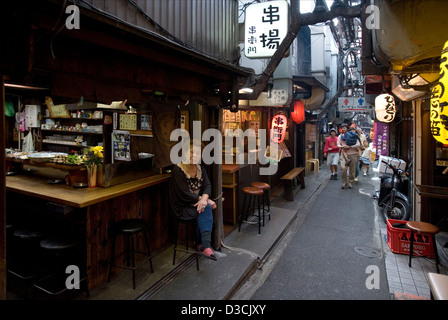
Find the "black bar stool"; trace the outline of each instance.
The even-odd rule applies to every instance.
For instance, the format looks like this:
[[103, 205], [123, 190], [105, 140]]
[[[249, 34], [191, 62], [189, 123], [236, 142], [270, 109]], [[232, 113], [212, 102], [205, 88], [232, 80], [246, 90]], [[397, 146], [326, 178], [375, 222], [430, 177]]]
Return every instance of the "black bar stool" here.
[[[133, 288], [135, 290], [135, 270], [141, 267], [148, 259], [150, 263], [151, 273], [153, 272], [152, 260], [147, 233], [147, 227], [144, 219], [125, 219], [116, 222], [112, 234], [112, 241], [110, 258], [110, 265], [108, 279], [108, 283], [110, 280], [113, 267], [118, 267], [132, 270]], [[127, 243], [125, 251], [127, 265], [115, 265], [115, 252], [116, 236], [119, 234], [124, 235]], [[143, 252], [135, 250], [135, 241], [134, 237], [140, 233], [143, 233], [143, 237], [147, 252]], [[135, 262], [135, 253], [146, 255], [146, 257], [136, 267]]]
[[432, 236], [433, 247], [435, 256], [437, 273], [439, 273], [439, 258], [437, 250], [437, 246], [436, 242], [435, 235], [439, 233], [439, 228], [436, 226], [429, 223], [417, 221], [409, 221], [406, 223], [406, 227], [411, 230], [410, 241], [409, 267], [411, 267], [411, 261], [413, 254], [414, 233], [428, 235]]
[[[255, 208], [255, 199], [258, 203], [258, 233], [261, 234], [261, 225], [263, 220], [263, 227], [264, 225], [264, 220], [261, 216], [260, 198], [263, 198], [264, 193], [262, 189], [254, 187], [248, 186], [250, 187], [243, 187], [242, 190], [244, 194], [242, 211], [239, 218], [239, 231], [241, 230], [241, 226], [243, 221], [250, 223], [248, 220], [251, 215], [250, 210], [251, 208]], [[247, 207], [246, 209], [246, 200], [248, 200]], [[251, 206], [252, 202], [254, 204]]]
[[[173, 265], [175, 264], [176, 254], [177, 251], [179, 251], [191, 254], [195, 256], [197, 272], [198, 271], [200, 270], [199, 265], [199, 255], [200, 253], [196, 250], [189, 250], [189, 244], [190, 240], [189, 237], [190, 231], [189, 226], [192, 226], [194, 231], [196, 229], [197, 225], [197, 220], [198, 219], [194, 218], [187, 219], [173, 215], [174, 216], [175, 216], [177, 227], [176, 225], [176, 230], [175, 241], [173, 249], [174, 250], [173, 255]], [[180, 227], [181, 223], [185, 225], [185, 249], [182, 249], [178, 248], [178, 240]]]
[[8, 229], [12, 235], [11, 239], [15, 244], [11, 243], [12, 250], [8, 250], [8, 257], [11, 261], [8, 261], [8, 273], [25, 282], [25, 288], [24, 297], [27, 298], [29, 286], [32, 286], [32, 282], [42, 274], [44, 267], [42, 262], [41, 249], [39, 245], [40, 241], [44, 238], [44, 233], [36, 229], [29, 227], [21, 227], [13, 231], [11, 231], [13, 227], [11, 224]]
[[[253, 187], [259, 188], [263, 190], [263, 196], [262, 200], [263, 210], [263, 219], [266, 211], [269, 218], [269, 220], [271, 219], [270, 214], [270, 198], [269, 194], [270, 186], [269, 184], [264, 182], [260, 182], [256, 181], [257, 182], [252, 182], [251, 185]], [[265, 208], [265, 204], [266, 204], [268, 209], [266, 210]]]
[[[48, 270], [47, 275], [35, 282], [34, 287], [50, 295], [58, 295], [68, 290], [75, 288], [82, 283], [84, 284], [87, 297], [90, 296], [87, 279], [87, 272], [84, 259], [81, 257], [80, 242], [74, 238], [63, 236], [52, 236], [41, 240], [40, 246], [48, 256]], [[66, 273], [68, 269], [67, 266], [73, 266], [79, 270], [78, 278], [73, 280], [78, 282], [67, 282], [70, 273]]]

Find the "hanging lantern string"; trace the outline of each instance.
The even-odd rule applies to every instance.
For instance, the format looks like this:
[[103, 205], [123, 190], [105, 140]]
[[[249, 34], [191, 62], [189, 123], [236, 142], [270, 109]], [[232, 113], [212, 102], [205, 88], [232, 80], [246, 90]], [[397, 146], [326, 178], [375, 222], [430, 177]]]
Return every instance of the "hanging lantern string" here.
[[385, 82], [384, 73], [382, 76], [382, 92], [380, 93], [384, 94], [388, 92], [387, 91], [385, 86]]

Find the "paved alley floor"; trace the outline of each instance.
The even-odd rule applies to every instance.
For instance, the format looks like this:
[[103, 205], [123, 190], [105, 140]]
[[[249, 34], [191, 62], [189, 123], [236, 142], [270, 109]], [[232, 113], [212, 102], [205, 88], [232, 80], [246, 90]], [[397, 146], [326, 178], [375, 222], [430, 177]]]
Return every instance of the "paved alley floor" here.
[[[258, 290], [250, 298], [254, 300], [261, 300], [265, 299], [276, 300], [290, 299], [295, 300], [411, 300], [430, 299], [430, 292], [427, 277], [427, 272], [436, 272], [435, 260], [424, 257], [413, 257], [411, 269], [408, 265], [409, 255], [392, 253], [387, 241], [387, 227], [376, 203], [372, 198], [373, 192], [379, 188], [379, 173], [371, 172], [370, 176], [360, 176], [352, 189], [341, 189], [341, 180], [336, 181], [330, 180], [320, 194], [291, 241], [270, 271], [258, 284]], [[436, 237], [441, 258], [440, 273], [447, 274], [446, 262], [447, 248], [443, 246], [448, 240], [445, 233], [440, 233]], [[372, 280], [373, 270], [378, 273], [378, 287], [369, 287], [368, 282]], [[324, 163], [318, 175], [329, 175], [328, 167]], [[254, 280], [251, 285], [257, 286]]]

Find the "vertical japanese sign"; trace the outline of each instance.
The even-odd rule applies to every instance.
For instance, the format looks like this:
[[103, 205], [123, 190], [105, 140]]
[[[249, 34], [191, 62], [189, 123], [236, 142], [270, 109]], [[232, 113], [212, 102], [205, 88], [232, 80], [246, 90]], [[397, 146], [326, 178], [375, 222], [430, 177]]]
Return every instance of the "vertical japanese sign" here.
[[269, 1], [250, 5], [246, 10], [245, 31], [245, 56], [248, 58], [268, 58], [272, 56], [280, 45], [283, 40], [286, 36], [288, 29], [289, 14], [287, 1]]
[[283, 142], [285, 138], [287, 127], [287, 120], [286, 116], [282, 115], [275, 115], [273, 118], [272, 122], [271, 131], [271, 141], [278, 144]]
[[380, 155], [387, 156], [389, 155], [389, 124], [376, 121], [374, 125], [374, 144], [376, 148], [376, 158], [379, 158]]
[[448, 86], [448, 40], [443, 49], [441, 58], [440, 71], [440, 80], [438, 84], [433, 88], [431, 96], [431, 110], [430, 114], [431, 132], [434, 138], [438, 141], [444, 144], [448, 144], [448, 92], [447, 94]]

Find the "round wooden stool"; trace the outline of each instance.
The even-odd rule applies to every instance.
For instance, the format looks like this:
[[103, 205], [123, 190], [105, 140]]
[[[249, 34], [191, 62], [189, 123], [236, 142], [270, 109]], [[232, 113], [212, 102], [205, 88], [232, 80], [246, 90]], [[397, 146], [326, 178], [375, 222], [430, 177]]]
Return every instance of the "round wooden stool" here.
[[[247, 221], [249, 216], [251, 215], [249, 212], [251, 207], [251, 203], [253, 203], [252, 209], [253, 208], [255, 207], [255, 199], [257, 199], [258, 205], [258, 215], [259, 235], [261, 232], [261, 226], [262, 220], [261, 215], [260, 198], [263, 198], [264, 193], [262, 189], [256, 187], [252, 187], [251, 186], [242, 188], [244, 194], [242, 210], [239, 220], [239, 231], [241, 230], [241, 226], [244, 219], [245, 220]], [[248, 198], [247, 209], [246, 206], [246, 198]], [[263, 226], [264, 224], [264, 219], [263, 221]]]
[[[267, 211], [267, 214], [270, 221], [270, 205], [269, 194], [270, 186], [268, 183], [262, 182], [252, 182], [250, 186], [255, 187], [263, 190], [263, 196], [262, 200], [263, 210], [263, 216], [264, 218], [264, 213]], [[266, 210], [265, 208], [265, 202], [266, 204], [268, 209]]]
[[406, 223], [406, 227], [411, 230], [410, 241], [410, 248], [409, 267], [411, 267], [411, 261], [413, 254], [414, 233], [420, 234], [431, 235], [432, 239], [434, 252], [436, 261], [436, 265], [437, 273], [439, 273], [439, 258], [437, 250], [437, 247], [435, 239], [435, 235], [439, 233], [439, 228], [429, 223], [417, 221], [409, 221]]

